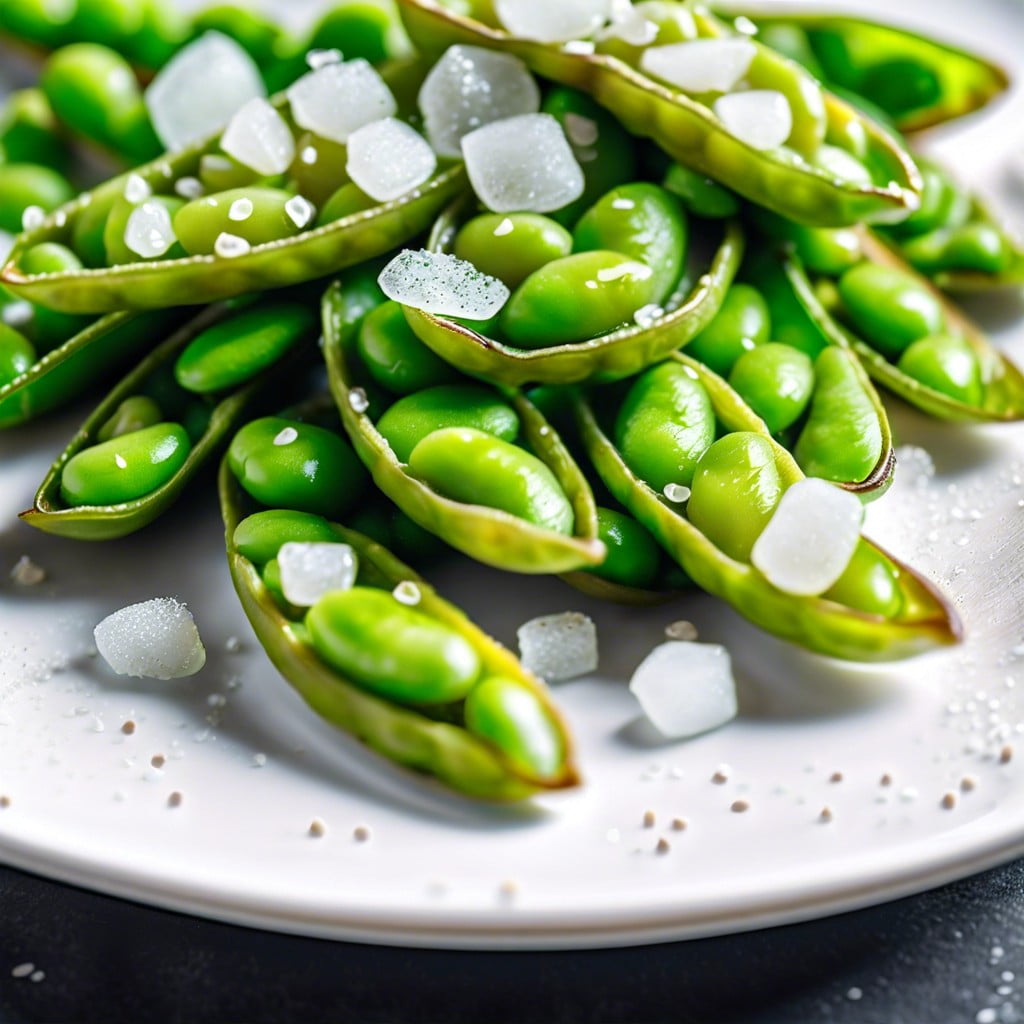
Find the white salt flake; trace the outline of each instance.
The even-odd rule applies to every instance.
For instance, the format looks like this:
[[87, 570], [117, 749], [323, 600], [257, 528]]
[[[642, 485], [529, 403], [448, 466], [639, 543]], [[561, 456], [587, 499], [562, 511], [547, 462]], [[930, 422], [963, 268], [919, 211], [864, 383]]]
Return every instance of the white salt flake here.
[[537, 112], [540, 106], [539, 88], [523, 62], [514, 56], [472, 46], [456, 45], [448, 49], [426, 77], [418, 97], [419, 108], [423, 116], [426, 135], [438, 155], [456, 157], [461, 155], [460, 142], [466, 134], [489, 123], [516, 115]]
[[317, 49], [315, 48], [308, 51], [305, 58], [308, 67], [314, 70], [332, 64], [342, 63], [343, 55], [341, 51], [336, 48]]
[[205, 193], [205, 188], [202, 183], [198, 178], [191, 176], [183, 176], [176, 181], [174, 185], [174, 190], [177, 195], [187, 200], [191, 200], [202, 197]]
[[118, 674], [149, 678], [168, 679], [193, 675], [205, 665], [206, 654], [192, 616], [185, 605], [171, 598], [157, 598], [120, 609], [104, 619], [95, 627], [94, 636], [99, 653]]
[[657, 24], [647, 18], [643, 8], [633, 6], [631, 0], [612, 0], [611, 11], [611, 22], [595, 34], [598, 39], [616, 38], [634, 46], [647, 46], [657, 38], [659, 30]]
[[311, 607], [324, 595], [333, 591], [348, 590], [355, 584], [358, 568], [358, 560], [355, 552], [348, 544], [321, 542], [288, 542], [283, 545], [278, 554], [282, 591], [289, 602], [300, 607]]
[[240, 197], [232, 202], [228, 211], [228, 219], [237, 222], [241, 222], [246, 220], [251, 217], [254, 207], [252, 200], [247, 197]]
[[595, 671], [598, 665], [598, 652], [596, 626], [590, 618], [578, 612], [566, 612], [532, 619], [520, 626], [517, 633], [521, 661], [526, 668], [549, 682], [571, 679]]
[[855, 495], [820, 479], [808, 478], [792, 485], [785, 493], [767, 525], [755, 543], [751, 555], [752, 564], [777, 588], [791, 594], [809, 596], [821, 594], [834, 584], [850, 562], [860, 537], [863, 507]]
[[124, 233], [124, 243], [129, 250], [144, 259], [158, 258], [166, 253], [177, 240], [169, 211], [163, 204], [153, 201], [145, 201], [132, 210], [128, 218]]
[[398, 119], [390, 117], [361, 126], [349, 136], [346, 171], [353, 182], [364, 192], [381, 203], [396, 199], [428, 180], [435, 171], [437, 164], [436, 157], [428, 142], [412, 127]]
[[251, 244], [248, 240], [228, 232], [221, 232], [217, 237], [214, 243], [214, 251], [217, 256], [224, 258], [233, 258], [247, 254], [252, 249]]
[[35, 314], [32, 304], [26, 300], [19, 300], [4, 305], [0, 314], [3, 323], [15, 328], [21, 328], [31, 323]]
[[294, 119], [298, 125], [324, 138], [344, 143], [355, 130], [371, 122], [394, 116], [397, 112], [397, 104], [391, 91], [376, 70], [366, 60], [358, 59], [342, 63], [330, 63], [304, 75], [289, 87], [287, 94]]
[[235, 112], [251, 99], [265, 96], [265, 88], [257, 66], [245, 50], [233, 40], [218, 32], [208, 32], [179, 51], [157, 75], [146, 91], [145, 102], [158, 137], [168, 150], [176, 150], [211, 135], [225, 124]]
[[729, 92], [746, 73], [757, 51], [754, 43], [744, 38], [718, 38], [714, 39], [700, 39], [647, 48], [642, 54], [640, 64], [642, 70], [688, 93]]
[[273, 439], [272, 444], [279, 447], [288, 445], [294, 442], [298, 437], [298, 431], [293, 426], [287, 426], [280, 431]]
[[302, 195], [294, 195], [285, 202], [285, 213], [298, 229], [303, 229], [311, 223], [316, 213], [316, 207]]
[[629, 686], [651, 723], [667, 738], [681, 738], [696, 735], [719, 727], [734, 718], [737, 712], [737, 700], [729, 653], [719, 645], [680, 641], [670, 641], [656, 646], [633, 673]]
[[483, 273], [470, 263], [449, 254], [426, 251], [403, 250], [381, 272], [377, 282], [387, 297], [408, 306], [436, 314], [480, 320], [488, 319], [502, 309], [510, 294], [509, 289], [499, 280]]
[[420, 589], [417, 584], [411, 581], [402, 581], [395, 586], [391, 594], [398, 602], [408, 606], [414, 606], [420, 603], [422, 596]]
[[513, 35], [543, 42], [563, 42], [584, 38], [595, 32], [612, 16], [612, 0], [495, 0], [494, 8], [501, 25]]
[[21, 221], [23, 231], [33, 231], [42, 225], [46, 218], [46, 213], [44, 209], [37, 205], [29, 205], [23, 209]]
[[782, 93], [774, 90], [752, 90], [744, 92], [732, 93], [719, 97], [713, 105], [714, 111], [730, 134], [756, 150], [768, 150], [784, 145], [792, 130], [792, 111], [788, 101]]
[[558, 120], [549, 114], [524, 114], [491, 123], [466, 135], [462, 142], [462, 150], [471, 184], [483, 204], [494, 212], [528, 211], [544, 213], [559, 209], [583, 194], [584, 176]]
[[146, 180], [140, 175], [136, 173], [131, 173], [126, 177], [122, 195], [127, 201], [134, 204], [142, 202], [147, 199], [152, 195], [152, 189]]
[[244, 104], [231, 118], [220, 140], [221, 149], [240, 163], [264, 175], [275, 175], [285, 172], [293, 161], [295, 154], [295, 143], [290, 129], [280, 114], [266, 99], [255, 97]]
[[22, 555], [10, 571], [10, 577], [14, 583], [20, 586], [35, 586], [46, 580], [46, 572], [27, 555]]
[[30, 976], [36, 969], [34, 963], [30, 962], [25, 962], [14, 966], [11, 970], [11, 976], [15, 978], [22, 978]]
[[366, 392], [363, 388], [356, 387], [349, 390], [348, 395], [348, 401], [350, 406], [356, 413], [361, 414], [367, 411], [369, 407], [369, 399]]

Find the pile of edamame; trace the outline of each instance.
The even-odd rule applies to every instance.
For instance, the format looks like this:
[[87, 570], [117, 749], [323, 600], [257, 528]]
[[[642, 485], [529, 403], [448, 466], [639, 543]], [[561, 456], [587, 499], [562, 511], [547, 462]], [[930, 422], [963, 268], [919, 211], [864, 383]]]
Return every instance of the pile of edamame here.
[[[757, 569], [754, 548], [789, 488], [811, 475], [869, 502], [883, 495], [895, 469], [892, 434], [876, 383], [931, 415], [962, 422], [1024, 418], [1024, 377], [953, 304], [956, 291], [1024, 284], [1024, 255], [982, 202], [907, 143], [913, 131], [977, 110], [1007, 86], [1005, 74], [984, 59], [916, 34], [846, 15], [729, 13], [675, 0], [608, 5], [587, 30], [565, 38], [499, 20], [490, 2], [355, 0], [335, 4], [302, 38], [241, 5], [217, 4], [187, 18], [171, 0], [9, 0], [0, 7], [0, 38], [38, 62], [38, 82], [7, 95], [0, 117], [0, 391], [0, 427], [18, 428], [102, 385], [108, 391], [43, 479], [27, 523], [69, 537], [101, 541], [141, 528], [171, 506], [217, 457], [230, 571], [243, 606], [271, 660], [315, 711], [386, 757], [471, 796], [505, 801], [578, 782], [572, 738], [544, 683], [434, 591], [418, 571], [434, 559], [466, 556], [506, 571], [560, 576], [570, 586], [617, 601], [656, 604], [693, 585], [724, 599], [764, 630], [823, 654], [860, 661], [900, 659], [960, 639], [953, 605], [920, 575], [861, 536], [841, 573], [813, 593], [794, 592]], [[439, 152], [416, 183], [382, 199], [354, 182], [347, 137], [319, 133], [294, 85], [328, 67], [371, 82], [397, 132], [430, 134], [417, 98], [452, 46], [472, 69], [474, 47], [499, 54], [538, 98], [528, 115], [550, 119], [579, 170], [580, 186], [558, 209], [485, 207], [460, 156]], [[258, 99], [266, 159], [237, 148], [229, 126], [166, 152], [146, 89], [151, 78], [214, 31], [239, 48], [269, 99]], [[499, 297], [490, 313], [473, 315], [381, 285], [398, 250]], [[352, 569], [344, 584], [307, 599], [289, 582], [290, 560], [319, 552]], [[742, 113], [746, 102], [774, 104], [778, 139], [757, 134]], [[687, 71], [713, 53], [714, 76]]]

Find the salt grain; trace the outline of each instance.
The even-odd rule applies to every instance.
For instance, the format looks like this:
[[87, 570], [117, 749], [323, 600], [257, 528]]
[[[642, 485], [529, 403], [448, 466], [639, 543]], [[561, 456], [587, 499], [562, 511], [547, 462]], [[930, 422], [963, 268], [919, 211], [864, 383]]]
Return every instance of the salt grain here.
[[483, 273], [470, 263], [445, 253], [403, 250], [380, 273], [378, 283], [387, 297], [408, 306], [431, 313], [482, 320], [492, 317], [503, 307], [510, 294], [509, 289], [499, 280]]
[[46, 580], [46, 572], [27, 555], [22, 555], [10, 571], [10, 577], [14, 583], [20, 586], [35, 586]]
[[687, 93], [729, 92], [746, 73], [757, 51], [755, 44], [743, 38], [712, 38], [694, 40], [646, 48], [642, 54], [640, 65], [642, 70], [673, 85]]
[[351, 134], [364, 125], [385, 118], [393, 117], [397, 112], [397, 104], [388, 86], [368, 61], [359, 59], [341, 63], [330, 63], [302, 76], [288, 88], [287, 93], [294, 119], [298, 125], [324, 138], [341, 143], [347, 142]]
[[217, 237], [214, 243], [214, 251], [217, 256], [224, 258], [234, 258], [245, 255], [251, 251], [251, 243], [241, 237], [228, 232], [221, 232]]
[[422, 596], [420, 589], [413, 581], [402, 581], [395, 586], [392, 592], [392, 596], [400, 603], [407, 606], [414, 606], [420, 603]]
[[667, 483], [663, 489], [663, 493], [666, 499], [672, 503], [679, 504], [687, 502], [691, 495], [691, 490], [689, 487], [675, 483]]
[[94, 630], [95, 641], [100, 654], [118, 674], [149, 678], [168, 679], [193, 675], [205, 665], [206, 654], [192, 616], [185, 605], [171, 598], [157, 598], [123, 608], [101, 621]]
[[598, 651], [596, 627], [590, 618], [578, 612], [566, 612], [532, 619], [520, 626], [517, 633], [521, 661], [527, 669], [549, 682], [571, 679], [594, 671], [598, 665]]
[[350, 406], [356, 413], [361, 414], [367, 411], [369, 407], [369, 400], [366, 391], [362, 388], [351, 388], [348, 394], [348, 401]]
[[436, 157], [428, 142], [411, 126], [393, 117], [389, 117], [360, 127], [349, 136], [346, 170], [353, 183], [375, 200], [385, 202], [399, 198], [425, 182], [433, 175], [437, 165]]
[[314, 70], [332, 64], [336, 64], [341, 62], [343, 58], [342, 52], [336, 48], [327, 48], [319, 49], [315, 48], [308, 51], [305, 57], [307, 66]]
[[168, 209], [161, 203], [153, 201], [145, 201], [132, 210], [127, 220], [123, 238], [125, 246], [132, 252], [144, 259], [153, 259], [164, 255], [177, 240]]
[[148, 182], [140, 175], [136, 173], [132, 173], [127, 176], [122, 192], [124, 199], [133, 204], [141, 203], [152, 195], [152, 189]]
[[501, 25], [513, 35], [542, 42], [562, 42], [586, 38], [602, 26], [611, 15], [613, 0], [526, 0], [495, 0], [494, 9]]
[[699, 635], [696, 626], [691, 622], [687, 620], [678, 620], [669, 624], [665, 629], [665, 635], [667, 639], [675, 641], [692, 642], [697, 640]]
[[777, 148], [786, 142], [792, 130], [793, 120], [792, 111], [788, 101], [782, 93], [774, 90], [753, 90], [745, 92], [729, 93], [716, 100], [713, 106], [714, 111], [729, 133], [752, 148], [760, 151]]
[[257, 96], [244, 104], [231, 118], [220, 140], [222, 150], [240, 163], [266, 176], [281, 174], [286, 171], [294, 160], [295, 150], [294, 138], [285, 120], [269, 102]]
[[303, 229], [311, 223], [316, 213], [316, 207], [302, 195], [294, 195], [285, 202], [285, 212], [288, 217], [297, 228]]
[[46, 217], [46, 213], [44, 209], [37, 205], [29, 205], [22, 210], [21, 223], [23, 231], [33, 231], [41, 226], [45, 221]]
[[205, 188], [202, 183], [198, 178], [191, 176], [184, 176], [175, 181], [174, 190], [177, 195], [188, 200], [191, 200], [202, 197], [205, 193]]
[[12, 977], [17, 978], [25, 978], [32, 974], [35, 970], [35, 964], [31, 962], [24, 962], [13, 967], [10, 972]]
[[358, 559], [354, 550], [347, 544], [318, 542], [287, 542], [281, 548], [278, 555], [282, 590], [285, 597], [290, 603], [299, 607], [311, 607], [325, 595], [334, 591], [349, 590], [354, 585], [358, 571]]

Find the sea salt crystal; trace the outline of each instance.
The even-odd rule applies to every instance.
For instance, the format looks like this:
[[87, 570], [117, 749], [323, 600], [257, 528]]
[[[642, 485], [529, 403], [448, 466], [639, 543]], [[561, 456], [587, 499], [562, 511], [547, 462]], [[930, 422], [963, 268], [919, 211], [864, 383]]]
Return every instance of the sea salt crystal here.
[[311, 223], [316, 213], [316, 207], [302, 195], [294, 195], [285, 202], [285, 213], [289, 218], [299, 229], [303, 229]]
[[612, 0], [611, 11], [611, 21], [607, 26], [596, 33], [598, 39], [616, 38], [635, 46], [646, 46], [654, 41], [658, 34], [658, 25], [646, 17], [643, 9], [632, 5], [631, 0]]
[[656, 646], [633, 673], [629, 686], [651, 723], [666, 737], [681, 738], [696, 735], [719, 727], [734, 718], [737, 712], [737, 701], [729, 653], [719, 645], [680, 641], [670, 641]]
[[118, 674], [149, 678], [168, 679], [193, 675], [205, 665], [206, 654], [192, 616], [185, 605], [172, 598], [157, 598], [122, 608], [105, 618], [95, 627], [94, 638], [99, 653]]
[[29, 205], [23, 209], [21, 219], [21, 223], [23, 231], [33, 231], [42, 225], [46, 218], [46, 213], [44, 209], [37, 205]]
[[179, 51], [157, 75], [146, 91], [145, 102], [158, 137], [168, 150], [176, 150], [211, 135], [226, 123], [235, 112], [251, 99], [265, 96], [265, 88], [256, 63], [237, 42], [218, 32], [208, 32]]
[[306, 63], [311, 69], [315, 70], [328, 65], [342, 62], [343, 58], [342, 52], [336, 48], [329, 48], [325, 49], [312, 49], [307, 52], [306, 57]]
[[796, 482], [786, 491], [771, 518], [755, 543], [751, 555], [752, 562], [775, 587], [788, 593], [805, 596], [819, 595], [834, 584], [850, 562], [860, 537], [863, 507], [855, 495], [823, 480], [810, 478]]
[[559, 122], [549, 114], [524, 114], [492, 123], [470, 133], [462, 140], [462, 149], [470, 182], [482, 203], [495, 212], [528, 211], [544, 213], [559, 209], [583, 194], [584, 176]]
[[153, 201], [144, 201], [129, 214], [124, 233], [124, 241], [127, 248], [144, 259], [156, 258], [165, 254], [177, 240], [169, 212], [163, 204]]
[[174, 190], [177, 195], [188, 200], [199, 198], [205, 193], [205, 188], [202, 183], [198, 178], [191, 176], [183, 176], [176, 181], [174, 185]]
[[240, 197], [232, 202], [228, 211], [228, 219], [237, 222], [241, 222], [246, 220], [251, 217], [254, 207], [252, 200], [247, 197]]
[[10, 579], [19, 586], [35, 586], [46, 580], [46, 572], [27, 555], [22, 555], [10, 571]]
[[502, 26], [515, 36], [545, 42], [563, 42], [587, 37], [596, 31], [610, 18], [612, 11], [612, 0], [495, 0], [494, 6], [495, 12]]
[[449, 254], [426, 251], [403, 250], [381, 272], [377, 282], [387, 297], [403, 304], [432, 313], [478, 320], [488, 319], [500, 310], [509, 297], [509, 289], [499, 280], [483, 273], [470, 263]]
[[647, 48], [642, 54], [640, 65], [642, 70], [689, 93], [728, 92], [745, 75], [757, 51], [754, 43], [744, 38], [720, 38], [716, 39], [700, 39]]
[[358, 59], [342, 63], [330, 63], [304, 75], [289, 87], [287, 94], [294, 119], [298, 125], [324, 138], [344, 143], [355, 130], [371, 122], [394, 116], [397, 112], [397, 104], [388, 86], [374, 68], [366, 60]]
[[126, 178], [122, 194], [127, 201], [131, 203], [139, 203], [149, 198], [152, 194], [152, 189], [147, 181], [140, 175], [136, 173], [131, 173]]
[[730, 134], [756, 150], [769, 150], [782, 145], [788, 139], [792, 129], [792, 110], [785, 96], [780, 92], [773, 90], [752, 90], [744, 92], [731, 93], [718, 98], [713, 105], [714, 111]]
[[221, 232], [217, 237], [214, 243], [214, 251], [217, 256], [224, 258], [233, 258], [247, 254], [251, 249], [251, 244], [248, 240], [228, 232]]
[[428, 142], [412, 127], [398, 119], [389, 117], [363, 126], [351, 134], [348, 141], [348, 156], [346, 170], [352, 181], [364, 192], [378, 201], [385, 202], [398, 198], [428, 180], [435, 171], [437, 164], [436, 157]]
[[294, 160], [295, 152], [294, 138], [287, 124], [274, 107], [265, 99], [257, 97], [248, 101], [233, 115], [220, 140], [221, 149], [240, 163], [266, 176], [280, 174], [286, 171]]
[[358, 569], [358, 561], [355, 551], [347, 544], [320, 542], [288, 542], [283, 545], [278, 554], [282, 591], [289, 602], [300, 607], [310, 607], [326, 594], [333, 591], [350, 589], [354, 585]]
[[521, 60], [512, 55], [472, 46], [454, 45], [449, 48], [428, 74], [419, 93], [418, 104], [424, 119], [425, 132], [436, 153], [443, 156], [459, 157], [461, 140], [468, 133], [487, 124], [515, 115], [538, 112], [540, 105], [540, 91], [534, 79]]
[[594, 671], [598, 664], [598, 652], [596, 626], [590, 618], [578, 612], [566, 612], [532, 619], [520, 626], [517, 633], [521, 661], [526, 668], [549, 682], [571, 679]]

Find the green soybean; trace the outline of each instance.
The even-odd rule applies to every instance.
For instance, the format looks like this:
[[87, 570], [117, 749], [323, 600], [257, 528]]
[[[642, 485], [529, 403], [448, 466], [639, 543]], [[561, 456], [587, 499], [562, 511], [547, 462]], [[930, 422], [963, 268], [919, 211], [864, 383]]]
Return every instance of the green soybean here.
[[158, 404], [148, 395], [135, 395], [124, 399], [97, 431], [97, 439], [102, 442], [141, 430], [160, 423], [164, 417]]
[[0, 230], [13, 234], [19, 234], [23, 228], [23, 214], [30, 207], [37, 207], [47, 213], [69, 201], [74, 193], [70, 184], [60, 173], [48, 167], [31, 163], [0, 163]]
[[322, 207], [341, 186], [349, 182], [347, 171], [347, 147], [343, 144], [307, 132], [300, 135], [296, 141], [296, 156], [288, 172], [290, 189], [310, 200], [317, 208]]
[[339, 187], [330, 197], [319, 212], [316, 221], [316, 226], [322, 226], [344, 218], [368, 210], [380, 204], [360, 189], [353, 182], [347, 182]]
[[457, 380], [458, 374], [418, 338], [409, 326], [399, 303], [388, 300], [367, 314], [361, 324], [357, 338], [357, 349], [368, 372], [375, 382], [392, 393], [404, 395]]
[[814, 389], [813, 361], [805, 353], [786, 345], [770, 342], [756, 347], [740, 356], [730, 372], [729, 382], [737, 392], [765, 422], [770, 432], [777, 434], [796, 422], [807, 407]]
[[408, 462], [411, 472], [440, 494], [457, 501], [498, 509], [548, 530], [572, 536], [575, 518], [571, 503], [548, 466], [531, 453], [481, 431], [462, 427], [448, 427], [434, 432], [419, 442], [410, 454]]
[[194, 200], [182, 206], [174, 216], [174, 232], [185, 251], [191, 255], [214, 253], [217, 240], [223, 233], [243, 239], [253, 246], [298, 235], [306, 226], [302, 216], [294, 216], [288, 212], [296, 208], [288, 204], [294, 197], [284, 190], [263, 186], [249, 186], [228, 190]]
[[454, 255], [471, 263], [478, 269], [501, 280], [511, 289], [518, 287], [528, 276], [546, 264], [572, 253], [573, 236], [556, 221], [539, 214], [528, 213], [495, 214], [487, 213], [473, 218], [460, 228], [454, 243]]
[[996, 275], [1007, 268], [1013, 256], [1012, 247], [1003, 232], [995, 225], [983, 222], [975, 222], [956, 227], [939, 229], [906, 241], [901, 248], [902, 255], [916, 268], [924, 273], [929, 274], [948, 269], [965, 269]]
[[30, 88], [11, 93], [0, 110], [0, 162], [15, 163], [25, 162], [47, 166], [57, 170], [64, 169], [69, 159], [68, 148], [60, 133], [56, 117], [43, 91], [37, 88]]
[[897, 367], [910, 377], [950, 397], [972, 406], [979, 406], [982, 402], [984, 390], [980, 362], [976, 353], [969, 343], [960, 337], [947, 334], [933, 334], [911, 343], [900, 356]]
[[553, 778], [559, 776], [566, 754], [564, 735], [547, 707], [534, 690], [517, 680], [500, 676], [488, 676], [476, 684], [467, 695], [463, 706], [466, 729], [497, 747], [518, 770], [529, 776], [542, 778]]
[[229, 466], [242, 487], [258, 501], [267, 506], [308, 512], [332, 518], [339, 518], [358, 501], [366, 486], [366, 473], [349, 445], [338, 435], [315, 425], [279, 417], [265, 417], [246, 424], [234, 437], [228, 451]]
[[659, 303], [666, 301], [679, 280], [685, 259], [688, 236], [688, 225], [685, 212], [678, 199], [668, 190], [647, 182], [635, 182], [616, 187], [603, 196], [581, 217], [573, 232], [573, 245], [576, 252], [607, 250], [623, 253], [650, 267], [653, 272], [651, 301]]
[[604, 563], [588, 571], [594, 576], [634, 588], [646, 589], [655, 585], [659, 576], [662, 561], [661, 550], [647, 529], [631, 516], [608, 508], [598, 507], [598, 537], [605, 545], [607, 553]]
[[160, 423], [136, 432], [111, 439], [81, 450], [69, 459], [62, 471], [60, 489], [62, 499], [70, 506], [120, 504], [143, 497], [171, 480], [184, 464], [191, 447], [188, 436], [181, 425], [174, 423]]
[[859, 611], [894, 619], [900, 613], [904, 604], [899, 582], [899, 571], [891, 561], [862, 539], [859, 543], [850, 562], [836, 583], [821, 596]]
[[22, 374], [36, 362], [36, 352], [30, 341], [14, 328], [0, 321], [0, 387], [2, 387]]
[[456, 426], [476, 429], [507, 442], [514, 442], [519, 432], [519, 417], [513, 408], [489, 388], [467, 385], [454, 385], [429, 388], [402, 398], [387, 409], [377, 422], [377, 430], [386, 440], [399, 460], [407, 463], [413, 450], [422, 439], [435, 430]]
[[739, 211], [739, 202], [735, 194], [712, 179], [678, 163], [673, 162], [666, 173], [661, 185], [680, 198], [684, 206], [689, 212], [708, 219], [720, 219], [735, 216]]
[[844, 310], [865, 340], [887, 357], [894, 359], [914, 340], [943, 330], [945, 317], [940, 301], [924, 284], [907, 272], [869, 262], [863, 262], [849, 270], [839, 279], [838, 287]]
[[698, 460], [714, 439], [716, 424], [714, 411], [707, 390], [684, 367], [674, 362], [666, 362], [644, 372], [633, 383], [622, 404], [615, 425], [615, 440], [625, 462], [637, 476], [655, 490], [661, 491], [670, 483], [689, 487]]
[[472, 646], [456, 631], [421, 612], [400, 603], [387, 591], [359, 586], [346, 591], [334, 591], [321, 598], [308, 612], [304, 621], [313, 647], [320, 657], [359, 686], [393, 700], [419, 704], [442, 704], [465, 698], [480, 674], [480, 658]]
[[501, 325], [507, 338], [518, 347], [533, 349], [583, 341], [607, 333], [633, 321], [637, 311], [652, 302], [655, 292], [655, 279], [652, 268], [618, 252], [597, 250], [573, 254], [551, 262], [531, 274], [513, 293], [501, 313]]
[[241, 555], [257, 565], [263, 565], [275, 558], [283, 544], [290, 542], [319, 543], [333, 543], [338, 541], [338, 535], [329, 521], [322, 516], [286, 509], [269, 509], [254, 513], [239, 522], [233, 534], [232, 543]]
[[725, 554], [739, 562], [749, 562], [753, 547], [781, 499], [783, 488], [771, 443], [765, 436], [751, 432], [739, 431], [725, 435], [709, 447], [700, 460], [694, 473], [691, 493], [686, 512], [691, 523]]
[[686, 348], [687, 354], [698, 360], [720, 375], [727, 376], [737, 359], [745, 352], [768, 341], [771, 336], [771, 319], [768, 305], [760, 291], [749, 284], [737, 283], [727, 293], [721, 307], [709, 324], [690, 341]]
[[314, 330], [317, 322], [315, 314], [308, 306], [295, 302], [275, 302], [258, 305], [210, 327], [195, 337], [182, 352], [175, 363], [175, 378], [181, 386], [194, 393], [207, 394], [238, 386], [274, 364]]

